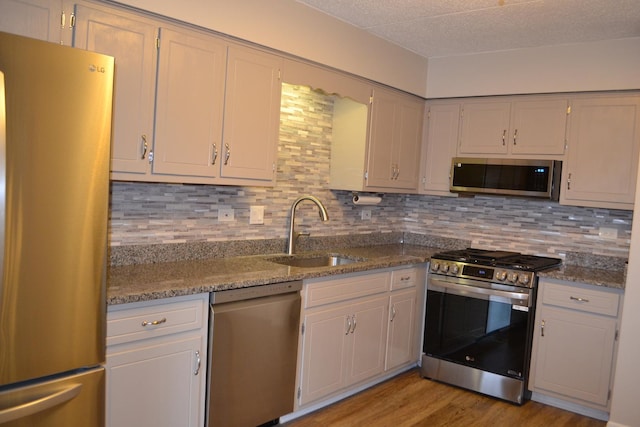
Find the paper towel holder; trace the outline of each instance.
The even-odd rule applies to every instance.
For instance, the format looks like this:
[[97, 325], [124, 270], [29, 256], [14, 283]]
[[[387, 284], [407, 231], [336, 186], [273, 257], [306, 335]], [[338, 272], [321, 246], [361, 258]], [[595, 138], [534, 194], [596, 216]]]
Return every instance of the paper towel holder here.
[[383, 194], [369, 195], [360, 195], [356, 192], [352, 192], [352, 201], [354, 205], [378, 205], [382, 200]]

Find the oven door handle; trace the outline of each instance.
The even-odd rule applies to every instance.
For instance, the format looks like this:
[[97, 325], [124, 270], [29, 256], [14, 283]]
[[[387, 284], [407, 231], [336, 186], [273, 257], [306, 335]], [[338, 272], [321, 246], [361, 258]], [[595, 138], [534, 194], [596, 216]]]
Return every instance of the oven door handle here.
[[[513, 292], [466, 285], [462, 285], [451, 283], [437, 279], [431, 278], [431, 285], [449, 290], [458, 295], [473, 297], [477, 295], [480, 299], [490, 299], [490, 297], [496, 297], [510, 302], [510, 303], [522, 306], [528, 306], [529, 298], [529, 293]], [[440, 291], [432, 286], [428, 286], [428, 289], [435, 291]]]

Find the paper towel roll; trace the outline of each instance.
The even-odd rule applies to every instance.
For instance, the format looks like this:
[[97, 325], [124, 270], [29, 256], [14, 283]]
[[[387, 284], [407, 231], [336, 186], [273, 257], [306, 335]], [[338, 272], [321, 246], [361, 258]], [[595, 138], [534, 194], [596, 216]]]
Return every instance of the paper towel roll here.
[[361, 196], [357, 194], [353, 196], [353, 203], [356, 205], [376, 205], [380, 203], [382, 199], [382, 197], [374, 196]]

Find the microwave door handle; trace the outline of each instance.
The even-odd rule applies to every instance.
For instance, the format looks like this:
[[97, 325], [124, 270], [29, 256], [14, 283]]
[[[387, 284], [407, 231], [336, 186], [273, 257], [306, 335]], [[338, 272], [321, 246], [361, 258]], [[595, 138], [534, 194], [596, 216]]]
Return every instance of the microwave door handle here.
[[[479, 299], [490, 299], [490, 297], [498, 297], [508, 301], [513, 304], [520, 305], [528, 305], [529, 299], [529, 293], [524, 293], [514, 292], [464, 285], [460, 285], [431, 278], [430, 283], [438, 287], [449, 290], [452, 293], [462, 296], [467, 296]], [[436, 291], [440, 290], [428, 285], [427, 288]]]

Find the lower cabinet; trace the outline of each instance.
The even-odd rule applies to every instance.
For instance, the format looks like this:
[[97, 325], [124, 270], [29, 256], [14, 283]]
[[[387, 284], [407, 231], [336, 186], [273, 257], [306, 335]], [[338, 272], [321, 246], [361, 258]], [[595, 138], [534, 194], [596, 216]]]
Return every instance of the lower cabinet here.
[[297, 403], [299, 407], [348, 391], [353, 388], [382, 377], [394, 370], [400, 370], [417, 362], [419, 355], [419, 335], [417, 317], [421, 311], [417, 305], [418, 295], [423, 290], [425, 268], [412, 267], [390, 270], [350, 274], [338, 277], [315, 279], [305, 282], [303, 290], [302, 335], [298, 372], [299, 389]]
[[107, 315], [106, 394], [106, 425], [112, 427], [132, 426], [147, 427], [203, 426], [205, 411], [208, 302], [208, 293], [194, 296], [165, 299], [148, 302], [110, 306]]
[[529, 388], [534, 392], [608, 412], [611, 385], [617, 342], [618, 318], [620, 311], [620, 291], [570, 282], [545, 279], [541, 279], [536, 314]]

